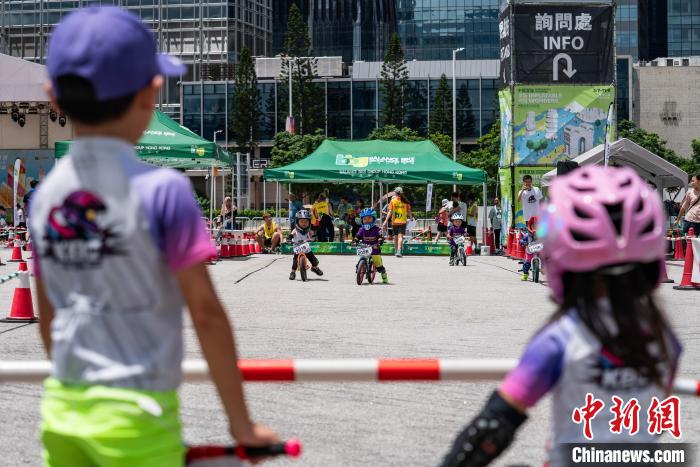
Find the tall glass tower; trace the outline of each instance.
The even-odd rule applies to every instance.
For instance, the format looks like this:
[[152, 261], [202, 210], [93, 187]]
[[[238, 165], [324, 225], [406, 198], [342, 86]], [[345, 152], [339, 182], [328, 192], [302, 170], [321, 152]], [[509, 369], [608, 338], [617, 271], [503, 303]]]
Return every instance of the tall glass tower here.
[[407, 58], [419, 60], [452, 60], [452, 49], [463, 47], [466, 51], [460, 52], [459, 59], [497, 59], [499, 54], [498, 37], [499, 0], [397, 0], [398, 29]]
[[392, 33], [396, 31], [396, 0], [272, 0], [274, 17], [273, 32], [273, 54], [279, 53], [283, 50], [284, 39], [287, 29], [288, 12], [292, 4], [297, 4], [308, 27], [312, 48], [316, 56], [342, 56], [344, 62], [349, 63], [356, 60], [371, 61], [383, 60]]
[[[40, 0], [0, 0], [0, 47], [13, 56], [36, 62], [43, 63], [46, 55], [48, 38], [54, 25], [65, 15], [77, 8], [96, 4], [120, 6], [139, 15], [154, 31], [161, 51], [178, 56], [188, 65], [188, 71], [182, 80], [218, 80], [232, 77], [233, 66], [237, 61], [240, 50], [247, 45], [253, 55], [268, 55], [271, 51], [272, 10], [269, 0], [96, 0], [62, 1]], [[176, 80], [169, 80], [161, 98], [162, 103], [179, 103], [179, 93]]]
[[683, 56], [700, 55], [700, 1], [696, 0], [668, 0], [667, 12], [668, 56], [673, 57]]

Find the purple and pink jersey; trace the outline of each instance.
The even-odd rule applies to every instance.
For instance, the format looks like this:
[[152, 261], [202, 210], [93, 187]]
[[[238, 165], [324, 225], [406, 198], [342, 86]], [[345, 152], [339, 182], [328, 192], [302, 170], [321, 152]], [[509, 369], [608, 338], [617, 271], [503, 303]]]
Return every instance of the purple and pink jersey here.
[[461, 226], [457, 228], [453, 223], [448, 229], [448, 234], [451, 238], [449, 240], [449, 244], [454, 247], [458, 247], [457, 246], [453, 239], [455, 235], [456, 236], [460, 236], [458, 235], [464, 236], [466, 232], [464, 221]]
[[607, 350], [579, 319], [577, 313], [572, 310], [559, 319], [545, 326], [529, 343], [516, 368], [511, 371], [500, 386], [500, 391], [529, 408], [533, 406], [548, 393], [552, 393], [552, 426], [549, 459], [549, 466], [568, 465], [555, 447], [564, 443], [581, 443], [588, 442], [583, 435], [582, 427], [572, 421], [572, 413], [575, 408], [584, 406], [586, 393], [590, 393], [605, 402], [606, 408], [591, 421], [595, 442], [655, 442], [657, 437], [641, 430], [631, 439], [628, 434], [612, 434], [608, 425], [614, 415], [609, 411], [613, 394], [627, 401], [634, 397], [646, 408], [654, 395], [663, 400], [671, 384], [682, 348], [674, 335], [667, 336], [667, 347], [672, 352], [674, 363], [673, 368], [663, 368], [667, 386], [662, 388], [641, 375]]
[[36, 246], [34, 264], [55, 312], [52, 328], [53, 357], [53, 376], [67, 383], [97, 384], [159, 391], [175, 389], [180, 384], [182, 353], [182, 313], [184, 304], [174, 273], [207, 260], [214, 254], [213, 244], [207, 231], [189, 181], [176, 171], [145, 164], [138, 160], [131, 145], [124, 141], [110, 138], [80, 138], [71, 145], [70, 155], [59, 161], [32, 198], [31, 234]]
[[375, 225], [371, 229], [367, 230], [363, 227], [361, 227], [355, 237], [355, 239], [373, 247], [373, 255], [379, 255], [381, 246], [382, 234], [381, 229]]

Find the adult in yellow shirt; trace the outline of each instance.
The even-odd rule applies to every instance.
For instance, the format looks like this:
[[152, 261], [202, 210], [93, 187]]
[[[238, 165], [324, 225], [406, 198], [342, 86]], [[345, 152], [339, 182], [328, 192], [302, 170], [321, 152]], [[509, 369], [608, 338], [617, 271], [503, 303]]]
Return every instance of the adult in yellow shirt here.
[[332, 206], [326, 195], [323, 193], [319, 193], [316, 201], [312, 206], [312, 216], [317, 223], [317, 240], [320, 242], [334, 242], [333, 211]]
[[282, 232], [280, 226], [276, 223], [272, 221], [272, 217], [270, 213], [266, 212], [263, 215], [263, 225], [256, 231], [256, 240], [260, 245], [263, 252], [268, 253], [275, 250], [280, 244], [282, 236]]
[[387, 217], [383, 224], [385, 228], [390, 218], [391, 219], [395, 252], [396, 257], [402, 257], [402, 251], [404, 236], [406, 233], [406, 225], [409, 218], [414, 219], [410, 203], [404, 195], [402, 187], [396, 187], [394, 191], [395, 196], [389, 204], [387, 213]]

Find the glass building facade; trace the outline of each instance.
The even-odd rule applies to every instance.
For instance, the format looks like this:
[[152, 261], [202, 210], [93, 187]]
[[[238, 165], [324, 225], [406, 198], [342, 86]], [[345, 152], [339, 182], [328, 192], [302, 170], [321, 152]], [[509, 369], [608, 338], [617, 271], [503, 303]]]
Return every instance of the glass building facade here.
[[342, 56], [344, 62], [349, 63], [356, 60], [371, 61], [378, 61], [384, 58], [392, 33], [396, 31], [396, 15], [395, 0], [300, 0], [273, 0], [273, 39], [272, 52], [274, 56], [283, 50], [284, 39], [287, 29], [289, 7], [296, 2], [309, 29], [311, 46], [316, 56]]
[[[347, 140], [364, 139], [378, 125], [382, 109], [382, 94], [378, 80], [356, 80], [348, 77], [318, 80], [324, 94], [326, 120], [325, 132], [328, 137]], [[211, 140], [215, 131], [224, 130], [224, 137], [218, 140], [233, 141], [235, 136], [227, 123], [233, 113], [234, 82], [203, 83], [186, 81], [183, 85], [182, 108], [182, 124], [203, 137]], [[498, 79], [457, 79], [457, 135], [459, 140], [468, 144], [486, 132], [498, 117]], [[264, 144], [269, 144], [276, 133], [284, 130], [287, 113], [287, 95], [282, 88], [278, 91], [278, 82], [273, 80], [261, 80], [258, 84], [261, 95], [260, 103], [261, 115], [258, 139]], [[439, 79], [410, 79], [405, 93], [407, 100], [407, 110], [405, 124], [423, 135], [427, 134], [429, 118]]]
[[[226, 79], [233, 76], [233, 64], [237, 63], [239, 51], [245, 46], [249, 47], [253, 55], [265, 55], [271, 52], [272, 7], [271, 0], [91, 0], [69, 1], [31, 0], [0, 0], [0, 26], [6, 51], [11, 55], [35, 62], [43, 63], [46, 55], [48, 39], [52, 28], [67, 14], [77, 8], [98, 4], [119, 6], [137, 14], [152, 28], [158, 41], [160, 50], [180, 57], [188, 66], [188, 71], [182, 80], [213, 80]], [[173, 104], [179, 102], [178, 79], [170, 79], [161, 96], [161, 102]]]
[[[618, 55], [631, 55], [635, 61], [639, 59], [639, 55], [640, 45], [643, 45], [645, 28], [641, 27], [644, 18], [640, 19], [640, 5], [646, 2], [638, 0], [618, 0], [615, 14], [616, 26], [616, 43]], [[640, 32], [643, 34], [640, 42]]]
[[397, 0], [398, 30], [407, 59], [426, 60], [452, 60], [452, 49], [465, 48], [458, 56], [459, 59], [495, 59], [499, 56], [498, 31], [499, 0]]
[[667, 13], [667, 18], [668, 56], [673, 57], [700, 55], [700, 0], [668, 0]]

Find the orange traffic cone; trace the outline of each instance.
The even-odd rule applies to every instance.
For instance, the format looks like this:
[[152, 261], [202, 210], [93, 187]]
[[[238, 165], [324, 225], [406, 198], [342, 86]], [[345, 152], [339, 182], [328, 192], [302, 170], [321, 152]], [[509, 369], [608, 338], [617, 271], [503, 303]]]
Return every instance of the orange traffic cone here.
[[15, 289], [12, 303], [10, 313], [8, 317], [0, 320], [3, 322], [35, 322], [39, 320], [34, 314], [32, 298], [29, 280], [29, 274], [26, 262], [19, 262], [18, 276], [19, 284]]
[[680, 231], [677, 231], [677, 235], [675, 235], [675, 245], [673, 261], [684, 261], [685, 257], [683, 249], [683, 244], [682, 237]]
[[523, 236], [522, 229], [519, 234], [519, 236], [517, 248], [517, 259], [522, 260], [526, 259], [525, 258], [525, 250], [524, 246], [521, 242]]
[[254, 242], [253, 244], [254, 248], [254, 252], [257, 254], [262, 253], [262, 249], [259, 243], [254, 238]]
[[12, 253], [11, 259], [8, 261], [13, 262], [19, 262], [24, 261], [22, 256], [21, 243], [20, 237], [18, 233], [15, 237]]
[[230, 258], [230, 243], [229, 234], [225, 233], [222, 238], [221, 243], [221, 257], [224, 258]]
[[514, 232], [513, 228], [511, 226], [508, 231], [507, 239], [505, 245], [505, 254], [506, 258], [511, 256], [511, 248], [513, 240]]
[[662, 283], [672, 283], [676, 282], [674, 280], [669, 278], [667, 272], [667, 268], [665, 262], [663, 262], [661, 271], [660, 272], [660, 278], [659, 282]]
[[241, 242], [240, 238], [234, 238], [233, 241], [233, 257], [238, 257], [242, 256], [241, 246]]
[[467, 240], [467, 244], [466, 253], [469, 257], [470, 256], [474, 254], [473, 247], [471, 240]]
[[692, 282], [692, 274], [694, 258], [691, 240], [694, 236], [694, 229], [690, 228], [688, 233], [686, 249], [685, 250], [685, 258], [684, 269], [682, 279], [680, 284], [673, 287], [676, 290], [700, 290], [700, 283], [696, 283]]

